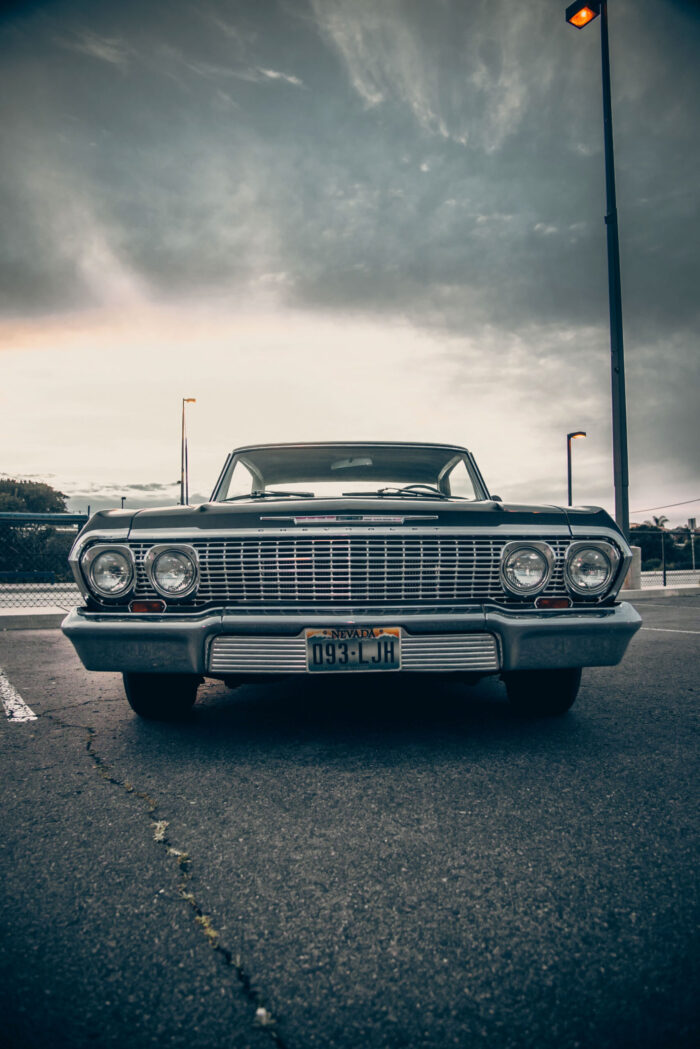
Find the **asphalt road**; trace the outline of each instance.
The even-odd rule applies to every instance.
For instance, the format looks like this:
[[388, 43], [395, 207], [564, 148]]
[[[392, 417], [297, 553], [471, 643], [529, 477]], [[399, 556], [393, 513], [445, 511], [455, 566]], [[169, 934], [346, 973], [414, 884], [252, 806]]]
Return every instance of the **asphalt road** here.
[[698, 1045], [697, 732], [700, 598], [640, 599], [644, 623], [620, 668], [587, 670], [578, 703], [562, 720], [528, 722], [510, 713], [501, 684], [489, 680], [472, 689], [430, 681], [410, 694], [393, 676], [378, 683], [308, 680], [229, 692], [217, 684], [207, 685], [188, 725], [170, 726], [140, 722], [125, 705], [118, 676], [86, 673], [59, 631], [0, 632], [5, 700], [14, 688], [38, 718], [0, 721], [2, 804], [0, 915], [0, 1044], [6, 1049], [119, 1046], [200, 1049], [434, 1047], [673, 1049]]

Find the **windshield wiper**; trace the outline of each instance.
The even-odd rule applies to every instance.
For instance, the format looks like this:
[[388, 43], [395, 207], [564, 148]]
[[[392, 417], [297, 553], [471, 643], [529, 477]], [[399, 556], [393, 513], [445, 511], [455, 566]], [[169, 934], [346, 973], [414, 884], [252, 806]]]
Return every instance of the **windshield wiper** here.
[[314, 492], [299, 492], [271, 490], [255, 490], [248, 494], [231, 497], [221, 500], [223, 502], [251, 499], [265, 498], [284, 497], [314, 498]]
[[386, 494], [393, 495], [406, 495], [420, 498], [425, 496], [430, 497], [443, 499], [450, 498], [436, 487], [428, 484], [412, 484], [402, 487], [386, 487], [379, 490], [378, 494], [382, 495]]
[[387, 487], [371, 492], [342, 492], [343, 496], [406, 496], [416, 498], [433, 498], [446, 499], [451, 498], [433, 486], [426, 484], [417, 484], [415, 485], [409, 485], [402, 488], [396, 487]]

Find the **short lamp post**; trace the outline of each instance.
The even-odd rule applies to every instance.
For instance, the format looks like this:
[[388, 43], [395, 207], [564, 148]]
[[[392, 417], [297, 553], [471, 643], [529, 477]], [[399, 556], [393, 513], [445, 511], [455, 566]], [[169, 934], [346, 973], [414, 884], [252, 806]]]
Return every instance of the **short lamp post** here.
[[694, 542], [696, 525], [696, 518], [688, 518], [688, 525], [691, 543], [691, 549], [692, 569], [694, 573], [696, 569], [695, 554]]
[[567, 457], [568, 505], [572, 507], [572, 466], [571, 445], [572, 439], [584, 438], [588, 435], [583, 431], [577, 431], [567, 434]]
[[619, 243], [615, 185], [608, 30], [607, 0], [577, 0], [566, 9], [566, 22], [581, 30], [599, 15], [601, 19], [602, 83], [604, 130], [606, 196], [607, 211], [605, 218], [607, 233], [608, 283], [609, 287], [612, 398], [613, 457], [616, 522], [625, 536], [629, 537], [628, 464], [626, 408]]
[[189, 502], [188, 471], [188, 456], [186, 430], [185, 415], [185, 405], [189, 403], [196, 403], [196, 398], [182, 398], [182, 405], [181, 446], [181, 467], [180, 490], [180, 505], [187, 505]]

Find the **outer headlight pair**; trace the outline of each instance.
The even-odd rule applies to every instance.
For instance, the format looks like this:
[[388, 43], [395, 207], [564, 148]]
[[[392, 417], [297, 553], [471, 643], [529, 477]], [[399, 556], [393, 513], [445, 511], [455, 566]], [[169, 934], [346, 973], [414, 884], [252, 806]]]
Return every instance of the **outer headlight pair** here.
[[82, 571], [91, 590], [101, 597], [112, 598], [121, 597], [132, 588], [135, 575], [134, 561], [132, 551], [126, 546], [111, 544], [90, 546], [82, 557], [80, 563]]
[[565, 581], [570, 590], [579, 596], [597, 596], [605, 592], [611, 584], [615, 575], [619, 560], [619, 553], [610, 543], [599, 541], [578, 541], [570, 544], [565, 567]]
[[[144, 560], [144, 566], [150, 581], [154, 588], [162, 597], [186, 597], [196, 589], [199, 579], [199, 572], [197, 554], [193, 547], [182, 545], [164, 545], [152, 546]], [[135, 565], [132, 551], [128, 546], [112, 544], [98, 544], [89, 548], [81, 559], [81, 567], [90, 587], [99, 597], [116, 598], [124, 596], [133, 588], [135, 580]]]
[[[554, 552], [547, 543], [536, 541], [514, 541], [506, 544], [502, 551], [500, 573], [501, 581], [504, 588], [514, 595], [527, 597], [536, 595], [545, 589], [551, 577], [555, 562]], [[611, 544], [603, 541], [577, 541], [570, 544], [564, 569], [564, 580], [569, 591], [579, 596], [598, 596], [606, 591], [613, 581], [619, 560], [619, 554]]]

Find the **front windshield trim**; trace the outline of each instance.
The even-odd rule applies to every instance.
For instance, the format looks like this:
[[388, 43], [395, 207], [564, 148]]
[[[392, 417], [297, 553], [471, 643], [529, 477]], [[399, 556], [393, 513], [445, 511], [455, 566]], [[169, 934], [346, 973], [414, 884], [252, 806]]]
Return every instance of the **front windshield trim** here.
[[[270, 444], [240, 447], [229, 454], [211, 498], [212, 502], [231, 500], [229, 489], [234, 471], [239, 463], [252, 477], [251, 489], [258, 490], [297, 483], [312, 487], [315, 481], [324, 484], [330, 481], [340, 481], [348, 491], [356, 483], [403, 485], [429, 483], [443, 491], [449, 497], [447, 477], [459, 462], [464, 462], [476, 500], [486, 500], [490, 498], [487, 488], [470, 452], [464, 447], [446, 444], [410, 442], [317, 442], [319, 443]], [[295, 476], [294, 461], [296, 457], [299, 476]], [[289, 470], [285, 469], [288, 460]]]

